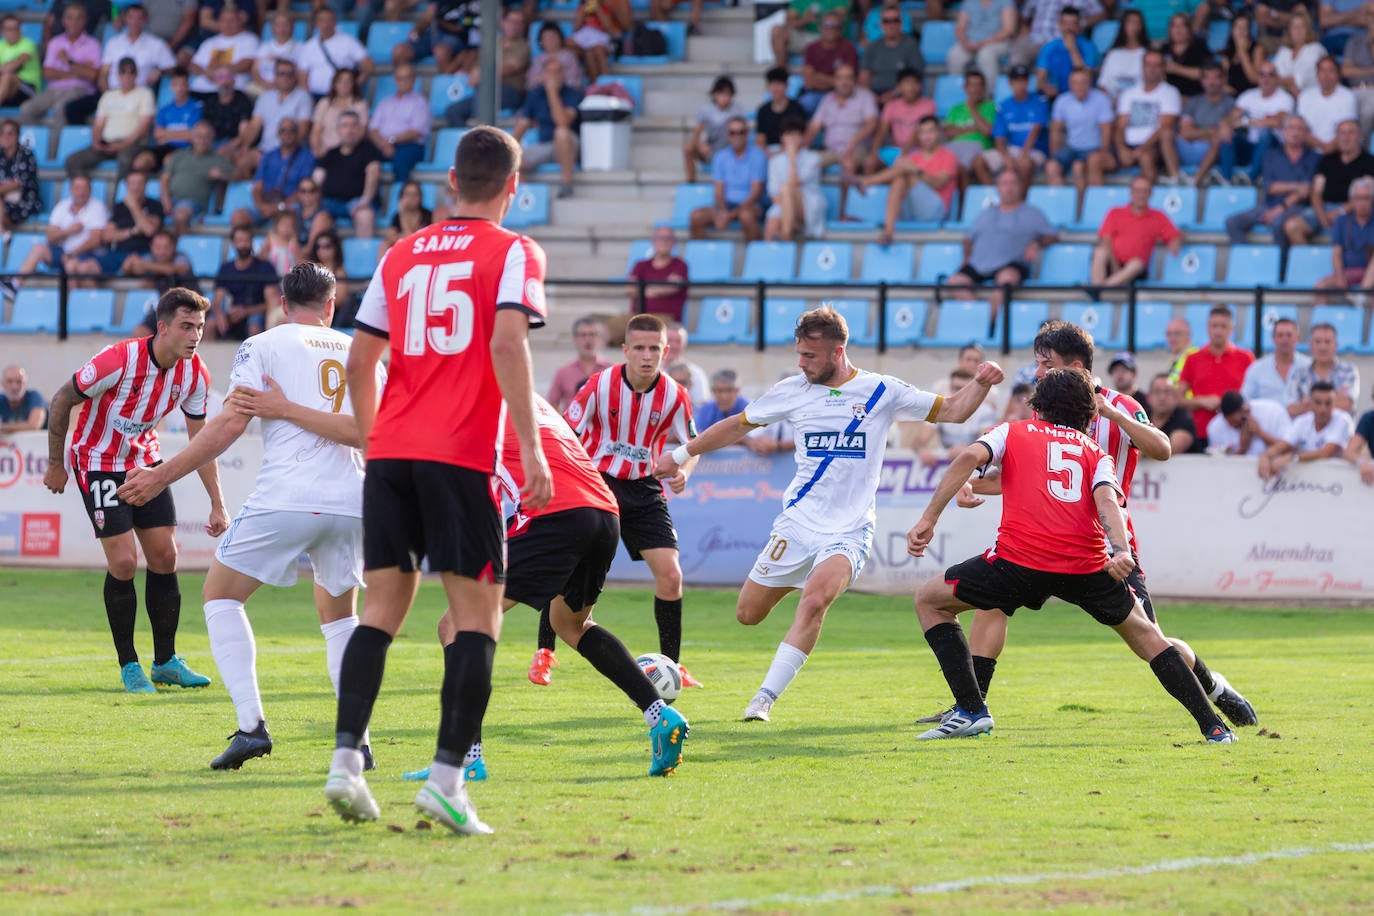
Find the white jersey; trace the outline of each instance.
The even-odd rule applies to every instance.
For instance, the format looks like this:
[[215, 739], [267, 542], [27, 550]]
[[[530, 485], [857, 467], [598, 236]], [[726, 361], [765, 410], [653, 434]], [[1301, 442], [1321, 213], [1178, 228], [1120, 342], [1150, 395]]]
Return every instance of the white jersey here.
[[743, 420], [752, 425], [767, 425], [785, 419], [794, 425], [797, 472], [785, 495], [782, 515], [817, 531], [840, 532], [857, 528], [875, 521], [875, 498], [890, 427], [900, 410], [933, 422], [944, 399], [893, 377], [857, 369], [848, 380], [833, 388], [808, 383], [803, 375], [782, 380], [744, 409]]
[[[243, 508], [295, 511], [362, 517], [363, 460], [360, 450], [329, 441], [284, 420], [262, 420], [264, 459], [253, 490]], [[345, 383], [345, 367], [352, 338], [337, 331], [315, 325], [285, 323], [245, 340], [236, 354], [228, 386], [230, 391], [237, 387], [265, 390], [264, 376], [272, 378], [291, 402], [316, 410], [352, 415], [352, 410]]]

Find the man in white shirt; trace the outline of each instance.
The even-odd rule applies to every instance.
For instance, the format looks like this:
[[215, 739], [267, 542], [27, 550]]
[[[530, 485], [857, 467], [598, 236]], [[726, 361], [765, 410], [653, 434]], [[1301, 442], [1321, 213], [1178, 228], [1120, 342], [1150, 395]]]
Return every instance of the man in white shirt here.
[[192, 57], [189, 69], [192, 76], [190, 87], [192, 93], [203, 96], [217, 94], [218, 88], [211, 72], [220, 67], [228, 67], [233, 72], [235, 88], [241, 92], [248, 88], [260, 41], [256, 36], [244, 31], [242, 18], [232, 4], [226, 3], [219, 16], [220, 32], [205, 39]]
[[1287, 318], [1279, 318], [1274, 323], [1272, 330], [1272, 352], [1254, 361], [1246, 370], [1240, 393], [1248, 400], [1262, 399], [1276, 402], [1287, 408], [1298, 399], [1294, 383], [1297, 371], [1311, 365], [1311, 358], [1295, 350], [1299, 338], [1297, 322]]
[[1266, 480], [1276, 476], [1296, 457], [1299, 463], [1339, 457], [1354, 433], [1354, 421], [1349, 413], [1335, 408], [1335, 390], [1331, 382], [1314, 382], [1310, 396], [1313, 409], [1293, 421], [1286, 436], [1271, 444], [1260, 457], [1258, 467], [1259, 476]]
[[1286, 116], [1294, 110], [1296, 100], [1279, 85], [1277, 67], [1267, 59], [1258, 66], [1259, 85], [1243, 92], [1237, 97], [1235, 107], [1241, 118], [1239, 126], [1246, 128], [1245, 133], [1237, 137], [1239, 158], [1243, 162], [1248, 161], [1251, 165], [1249, 172], [1252, 182], [1258, 177], [1264, 151], [1268, 146], [1281, 143], [1281, 130]]
[[1206, 431], [1208, 453], [1222, 455], [1262, 455], [1265, 450], [1288, 434], [1290, 424], [1287, 412], [1281, 403], [1260, 399], [1248, 401], [1237, 391], [1223, 394], [1218, 413], [1209, 421]]
[[24, 281], [24, 275], [33, 273], [43, 266], [56, 267], [65, 263], [74, 263], [79, 256], [92, 252], [102, 244], [102, 231], [109, 221], [108, 211], [103, 201], [93, 198], [91, 194], [91, 180], [84, 174], [76, 174], [69, 181], [69, 197], [62, 199], [53, 209], [46, 232], [46, 244], [37, 244], [32, 247], [19, 268], [18, 276], [7, 282], [0, 281], [0, 287], [6, 298], [11, 298]]
[[[288, 321], [244, 341], [235, 358], [225, 407], [183, 451], [156, 467], [130, 473], [118, 496], [139, 506], [197, 467], [214, 460], [242, 435], [253, 415], [261, 418], [264, 456], [254, 489], [217, 548], [204, 588], [206, 624], [213, 654], [237, 714], [237, 728], [226, 751], [211, 762], [212, 769], [237, 769], [246, 761], [272, 752], [255, 671], [256, 647], [244, 604], [263, 583], [285, 588], [296, 583], [298, 556], [306, 553], [313, 569], [317, 609], [326, 647], [327, 668], [336, 688], [344, 650], [356, 625], [356, 591], [362, 583], [362, 464], [358, 431], [346, 392], [345, 369], [351, 338], [329, 328], [335, 305], [335, 277], [326, 269], [309, 261], [297, 264], [281, 282]], [[364, 737], [365, 766], [372, 761]]]
[[298, 87], [297, 70], [294, 61], [282, 59], [276, 62], [272, 87], [259, 95], [255, 102], [244, 141], [252, 160], [254, 169], [260, 156], [280, 147], [278, 128], [283, 120], [290, 119], [296, 121], [303, 137], [309, 137], [314, 104], [308, 92]]
[[738, 415], [717, 422], [695, 439], [660, 457], [654, 470], [657, 477], [672, 477], [690, 457], [739, 443], [755, 428], [788, 419], [795, 428], [797, 472], [784, 497], [784, 506], [738, 597], [737, 619], [746, 625], [759, 625], [784, 596], [800, 588], [802, 592], [793, 623], [778, 650], [762, 685], [744, 712], [743, 721], [769, 721], [770, 708], [795, 677], [817, 643], [827, 610], [858, 576], [870, 553], [875, 519], [875, 499], [889, 428], [899, 412], [909, 412], [931, 422], [960, 423], [967, 421], [1004, 374], [995, 362], [982, 363], [973, 382], [948, 399], [915, 388], [898, 379], [854, 368], [847, 358], [848, 329], [843, 317], [826, 306], [804, 313], [794, 333], [802, 376], [782, 380]]
[[314, 22], [316, 31], [300, 50], [298, 62], [307, 89], [317, 100], [329, 93], [335, 71], [339, 69], [357, 69], [359, 85], [364, 85], [377, 68], [362, 45], [355, 37], [337, 31], [337, 15], [331, 7], [324, 6], [315, 11]]
[[1138, 165], [1142, 173], [1153, 185], [1158, 173], [1158, 160], [1163, 159], [1166, 174], [1165, 183], [1177, 184], [1179, 177], [1179, 159], [1175, 141], [1177, 121], [1182, 109], [1182, 100], [1178, 90], [1164, 80], [1164, 59], [1160, 52], [1151, 50], [1145, 54], [1142, 62], [1143, 82], [1122, 92], [1117, 101], [1116, 146], [1118, 162], [1123, 169]]
[[121, 60], [127, 57], [135, 60], [138, 72], [137, 85], [155, 88], [163, 72], [173, 69], [176, 65], [176, 60], [167, 42], [146, 30], [148, 13], [141, 4], [135, 3], [120, 7], [125, 30], [115, 35], [104, 44], [98, 81], [101, 86], [107, 88], [111, 87], [110, 74]]
[[1333, 152], [1336, 148], [1336, 132], [1340, 122], [1358, 119], [1357, 100], [1353, 92], [1341, 84], [1338, 66], [1333, 58], [1327, 57], [1319, 61], [1317, 67], [1317, 77], [1318, 85], [1302, 91], [1297, 100], [1296, 111], [1307, 123], [1310, 129], [1310, 145], [1324, 153]]
[[132, 57], [126, 57], [117, 62], [117, 85], [100, 96], [92, 129], [92, 145], [69, 155], [64, 164], [67, 175], [86, 174], [111, 158], [118, 160], [118, 178], [123, 179], [130, 170], [133, 159], [149, 142], [157, 106], [152, 91], [146, 86], [137, 84], [137, 64]]

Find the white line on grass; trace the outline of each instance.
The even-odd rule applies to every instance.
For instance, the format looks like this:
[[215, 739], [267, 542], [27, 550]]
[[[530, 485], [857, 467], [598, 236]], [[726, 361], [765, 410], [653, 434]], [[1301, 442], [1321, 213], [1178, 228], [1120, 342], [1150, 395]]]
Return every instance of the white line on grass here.
[[635, 916], [670, 916], [698, 911], [732, 912], [782, 904], [815, 905], [863, 899], [954, 893], [978, 887], [1022, 886], [1058, 882], [1079, 882], [1226, 866], [1249, 865], [1275, 860], [1292, 860], [1333, 853], [1361, 853], [1374, 851], [1374, 842], [1338, 843], [1320, 847], [1302, 847], [1221, 857], [1200, 857], [1162, 861], [1143, 865], [1098, 869], [1080, 872], [1056, 872], [1022, 875], [988, 875], [909, 886], [871, 886], [812, 894], [779, 894], [751, 899], [734, 899], [668, 906], [643, 906], [617, 911]]

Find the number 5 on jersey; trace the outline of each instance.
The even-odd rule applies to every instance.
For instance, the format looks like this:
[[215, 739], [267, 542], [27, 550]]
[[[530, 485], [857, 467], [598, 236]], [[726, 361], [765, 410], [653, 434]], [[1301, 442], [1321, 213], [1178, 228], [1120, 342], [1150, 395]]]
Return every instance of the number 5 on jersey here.
[[[398, 296], [406, 300], [406, 325], [404, 333], [404, 353], [418, 357], [430, 349], [441, 355], [455, 355], [463, 352], [471, 344], [474, 327], [474, 302], [467, 291], [453, 288], [454, 282], [468, 280], [472, 277], [474, 265], [470, 260], [436, 265], [415, 265], [402, 276]], [[441, 325], [430, 325], [430, 318], [436, 316], [445, 319]]]

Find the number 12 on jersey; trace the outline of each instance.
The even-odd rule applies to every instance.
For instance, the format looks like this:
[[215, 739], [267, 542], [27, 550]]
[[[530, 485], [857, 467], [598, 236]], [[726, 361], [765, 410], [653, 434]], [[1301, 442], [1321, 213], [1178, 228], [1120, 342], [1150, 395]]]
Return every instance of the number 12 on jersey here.
[[[428, 348], [441, 355], [454, 355], [465, 351], [472, 341], [475, 316], [473, 299], [466, 290], [452, 287], [455, 282], [470, 280], [475, 265], [471, 260], [436, 265], [415, 265], [404, 274], [400, 282], [399, 296], [406, 300], [406, 325], [404, 335], [404, 351], [407, 355], [422, 356]], [[429, 325], [431, 316], [443, 317], [443, 325]]]

